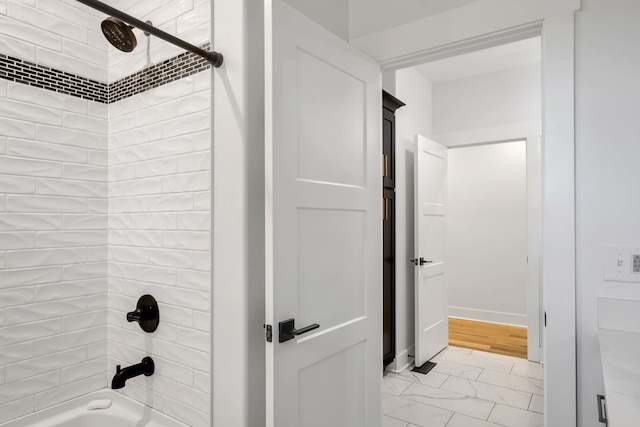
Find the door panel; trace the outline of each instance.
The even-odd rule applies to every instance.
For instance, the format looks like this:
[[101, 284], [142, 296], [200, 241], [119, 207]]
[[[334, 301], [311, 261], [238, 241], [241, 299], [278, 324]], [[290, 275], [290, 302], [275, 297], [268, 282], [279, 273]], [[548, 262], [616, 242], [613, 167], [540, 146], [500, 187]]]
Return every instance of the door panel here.
[[[364, 425], [366, 419], [365, 396], [360, 387], [366, 383], [366, 366], [361, 363], [365, 356], [366, 346], [362, 341], [301, 370], [300, 375], [300, 395], [301, 409], [299, 426], [355, 426]], [[316, 399], [318, 389], [333, 391], [324, 399], [323, 405], [319, 405]], [[345, 376], [327, 375], [327, 372], [342, 372], [346, 366], [350, 368]]]
[[322, 329], [327, 329], [365, 315], [366, 302], [365, 298], [366, 264], [362, 256], [367, 240], [365, 233], [366, 218], [363, 211], [338, 210], [326, 209], [321, 210], [311, 209], [298, 209], [298, 253], [299, 257], [298, 276], [298, 311], [301, 324], [319, 323]]
[[445, 251], [446, 187], [447, 148], [416, 134], [415, 143], [415, 167], [414, 171], [415, 209], [415, 249], [414, 258], [418, 260], [423, 259], [424, 263], [416, 261], [415, 288], [415, 365], [419, 367], [448, 345], [448, 295], [446, 277]]
[[[266, 344], [267, 374], [267, 425], [281, 427], [344, 426], [379, 427], [381, 419], [381, 323], [382, 253], [381, 235], [380, 116], [381, 91], [379, 65], [279, 0], [266, 1], [266, 148], [266, 323], [274, 326], [274, 340]], [[295, 329], [316, 323], [320, 327], [284, 343], [279, 343], [278, 322], [295, 318]]]
[[[356, 77], [314, 56], [298, 47], [296, 60], [298, 65], [297, 73], [298, 83], [297, 93], [298, 119], [297, 124], [298, 138], [298, 178], [341, 185], [363, 186], [365, 181], [366, 146], [364, 122], [366, 110], [364, 105], [366, 85]], [[316, 78], [321, 75], [321, 79]]]

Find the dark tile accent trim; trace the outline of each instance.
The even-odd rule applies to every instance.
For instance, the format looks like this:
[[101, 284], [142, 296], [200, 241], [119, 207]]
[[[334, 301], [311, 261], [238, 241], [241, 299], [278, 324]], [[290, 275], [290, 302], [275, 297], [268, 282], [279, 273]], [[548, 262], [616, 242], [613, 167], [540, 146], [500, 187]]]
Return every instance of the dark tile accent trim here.
[[[6, 55], [0, 53], [0, 78], [19, 83], [93, 101], [107, 104], [116, 102], [129, 97], [211, 68], [208, 61], [189, 52], [185, 52], [174, 57], [144, 69], [110, 84], [97, 81]], [[210, 47], [208, 43], [200, 47], [206, 50]]]
[[69, 73], [33, 63], [28, 61], [1, 54], [0, 55], [0, 78], [68, 95], [99, 102], [106, 103], [108, 100], [108, 85]]
[[[151, 66], [115, 82], [109, 85], [109, 104], [180, 79], [202, 71], [211, 68], [211, 64], [205, 59], [188, 52], [185, 52], [177, 56]], [[210, 44], [206, 44], [202, 49], [207, 50]]]

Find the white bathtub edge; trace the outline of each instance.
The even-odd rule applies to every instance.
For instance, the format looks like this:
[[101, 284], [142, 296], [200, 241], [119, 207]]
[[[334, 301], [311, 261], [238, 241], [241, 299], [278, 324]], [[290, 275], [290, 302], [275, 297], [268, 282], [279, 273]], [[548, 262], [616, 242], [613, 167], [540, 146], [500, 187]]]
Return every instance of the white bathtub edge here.
[[[104, 388], [50, 407], [4, 423], [0, 423], [0, 427], [47, 427], [63, 421], [70, 420], [80, 415], [95, 412], [112, 411], [124, 416], [129, 415], [132, 420], [137, 420], [142, 411], [150, 411], [154, 419], [160, 419], [165, 420], [170, 424], [166, 427], [189, 427], [189, 426], [167, 415], [126, 396], [120, 393], [115, 392], [108, 388]], [[92, 401], [99, 399], [109, 399], [113, 401], [113, 405], [109, 408], [105, 409], [88, 410], [87, 405]]]

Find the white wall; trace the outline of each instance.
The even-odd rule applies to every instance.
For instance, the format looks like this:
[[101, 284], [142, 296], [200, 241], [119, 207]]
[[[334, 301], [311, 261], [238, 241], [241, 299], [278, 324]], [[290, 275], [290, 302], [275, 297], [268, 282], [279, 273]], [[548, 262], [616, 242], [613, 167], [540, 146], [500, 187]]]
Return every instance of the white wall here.
[[541, 115], [541, 64], [509, 69], [503, 71], [475, 76], [465, 79], [455, 80], [434, 85], [433, 90], [433, 135], [439, 135], [485, 128], [493, 128], [507, 125], [524, 124], [531, 122], [539, 123]]
[[[0, 78], [0, 423], [87, 393], [106, 386], [106, 376], [107, 214], [106, 162], [107, 158], [107, 105]], [[0, 5], [0, 53], [29, 61], [96, 78], [106, 78], [106, 57], [99, 57], [90, 42], [97, 17], [74, 2], [43, 2], [35, 6], [35, 2], [2, 1]]]
[[597, 421], [595, 395], [603, 392], [597, 337], [597, 297], [640, 299], [640, 288], [635, 284], [608, 282], [603, 279], [605, 245], [638, 245], [640, 241], [640, 201], [634, 188], [640, 180], [640, 171], [638, 167], [640, 123], [636, 116], [639, 109], [640, 87], [637, 82], [640, 71], [640, 58], [636, 55], [640, 29], [635, 18], [640, 15], [640, 3], [633, 0], [613, 0], [605, 3], [593, 0], [583, 0], [583, 10], [577, 15], [576, 46], [576, 140], [577, 218], [578, 367], [579, 423], [581, 427], [602, 426]]
[[409, 361], [408, 356], [414, 343], [414, 266], [407, 261], [413, 258], [413, 213], [413, 204], [414, 192], [413, 183], [414, 137], [416, 133], [429, 137], [431, 133], [431, 84], [414, 68], [395, 71], [395, 80], [388, 75], [385, 79], [386, 89], [390, 91], [394, 90], [391, 86], [395, 84], [394, 95], [406, 104], [396, 111], [396, 180], [396, 338], [396, 362], [390, 369], [402, 369]]
[[450, 149], [448, 157], [448, 208], [446, 257], [448, 265], [449, 315], [474, 320], [527, 326], [527, 222], [526, 141], [511, 142]]

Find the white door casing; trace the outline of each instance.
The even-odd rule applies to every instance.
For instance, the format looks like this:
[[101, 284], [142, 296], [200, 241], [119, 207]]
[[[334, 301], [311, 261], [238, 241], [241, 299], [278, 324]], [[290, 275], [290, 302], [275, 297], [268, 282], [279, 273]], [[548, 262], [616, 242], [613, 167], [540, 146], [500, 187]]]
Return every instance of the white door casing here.
[[[575, 188], [575, 12], [581, 9], [581, 0], [542, 0], [534, 2], [503, 0], [474, 2], [470, 7], [462, 7], [450, 12], [416, 20], [351, 42], [380, 61], [383, 69], [397, 69], [527, 38], [542, 35], [543, 122], [541, 155], [542, 173], [542, 192], [540, 258], [543, 305], [547, 319], [543, 333], [545, 374], [544, 413], [546, 427], [567, 427], [577, 425], [576, 327]], [[483, 18], [469, 20], [470, 15]]]
[[[381, 89], [379, 64], [279, 0], [265, 1], [265, 54], [266, 202], [266, 323], [273, 326], [273, 342], [266, 342], [267, 426], [288, 427], [336, 426], [363, 427], [380, 427], [382, 363], [381, 331], [382, 257], [380, 196], [382, 186], [379, 159], [381, 148]], [[297, 329], [317, 322], [321, 327], [279, 344], [278, 322], [294, 318]]]
[[414, 255], [416, 272], [415, 278], [415, 366], [421, 366], [448, 345], [448, 296], [445, 263], [446, 202], [447, 148], [420, 135], [415, 135], [414, 202], [415, 211], [414, 218], [415, 248]]

